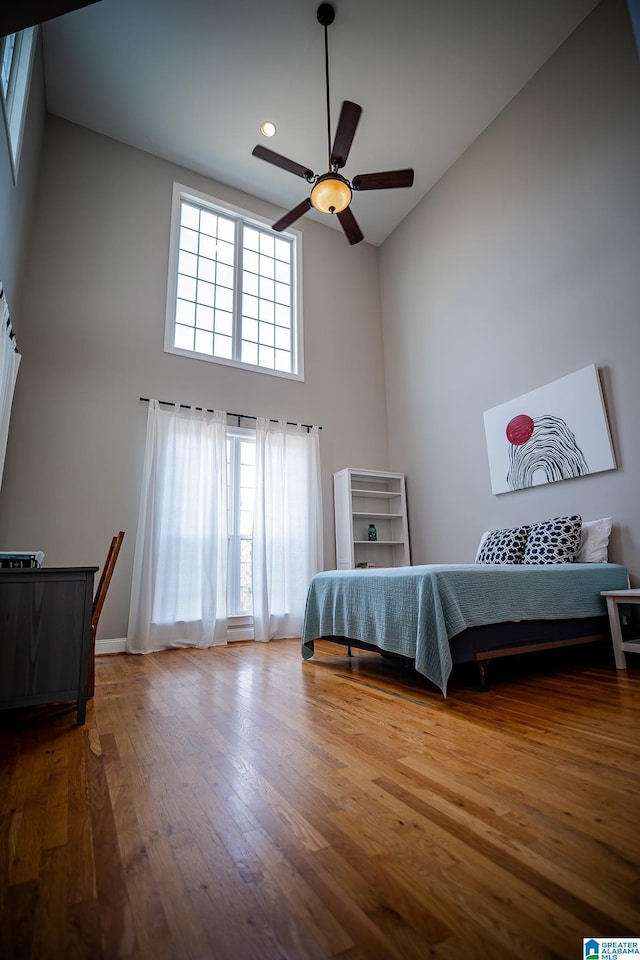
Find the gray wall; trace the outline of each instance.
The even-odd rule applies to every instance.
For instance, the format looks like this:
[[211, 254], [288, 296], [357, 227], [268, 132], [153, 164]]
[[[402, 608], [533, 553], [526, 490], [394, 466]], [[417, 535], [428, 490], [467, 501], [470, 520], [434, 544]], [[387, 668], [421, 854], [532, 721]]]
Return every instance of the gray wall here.
[[[620, 0], [604, 0], [378, 251], [365, 243], [350, 249], [339, 232], [303, 219], [306, 381], [298, 383], [169, 355], [163, 349], [171, 187], [174, 179], [271, 218], [281, 213], [270, 205], [59, 119], [48, 118], [29, 258], [21, 267], [21, 252], [28, 238], [43, 105], [41, 71], [33, 91], [24, 178], [15, 191], [0, 158], [0, 277], [4, 273], [23, 356], [14, 405], [0, 505], [0, 549], [43, 548], [47, 564], [102, 564], [111, 535], [121, 527], [128, 532], [101, 622], [99, 637], [125, 636], [146, 414], [138, 396], [150, 396], [320, 424], [324, 488], [326, 566], [334, 565], [331, 475], [343, 466], [407, 471], [413, 562], [471, 560], [482, 530], [577, 510], [587, 519], [612, 514], [616, 520], [611, 557], [627, 563], [637, 584], [640, 573], [640, 512], [638, 508], [640, 377], [639, 259], [640, 73], [625, 6]], [[490, 491], [482, 411], [592, 363], [601, 369], [619, 470], [495, 497]]]
[[32, 220], [45, 120], [44, 77], [41, 42], [39, 37], [35, 52], [30, 96], [26, 114], [22, 148], [17, 180], [14, 184], [5, 126], [0, 115], [0, 279], [4, 286], [12, 317], [12, 326], [18, 337], [20, 330], [20, 281], [23, 276]]
[[138, 397], [152, 397], [320, 425], [324, 490], [326, 566], [334, 566], [332, 473], [346, 466], [386, 469], [388, 452], [376, 248], [364, 243], [350, 249], [342, 233], [308, 220], [299, 222], [303, 231], [305, 379], [302, 383], [163, 353], [172, 182], [176, 180], [273, 219], [282, 212], [263, 202], [60, 119], [48, 117], [19, 341], [23, 357], [16, 392], [0, 508], [0, 549], [31, 548], [45, 550], [47, 565], [102, 564], [112, 534], [122, 527], [127, 534], [100, 624], [99, 639], [125, 636], [147, 410]]
[[[438, 183], [381, 248], [380, 266], [391, 469], [407, 472], [413, 562], [465, 562], [473, 559], [482, 530], [577, 512], [587, 519], [613, 515], [615, 522], [610, 558], [628, 564], [635, 585], [640, 580], [640, 67], [624, 2], [604, 0]], [[600, 369], [619, 469], [497, 496], [491, 494], [482, 412], [592, 363]]]

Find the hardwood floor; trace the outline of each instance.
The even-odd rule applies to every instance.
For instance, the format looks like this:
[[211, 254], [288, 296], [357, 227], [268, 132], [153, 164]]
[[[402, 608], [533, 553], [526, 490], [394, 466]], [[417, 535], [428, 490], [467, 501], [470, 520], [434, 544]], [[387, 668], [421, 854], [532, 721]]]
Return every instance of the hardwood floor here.
[[266, 645], [247, 643], [204, 651], [181, 650], [141, 657], [117, 655], [97, 659], [96, 692], [84, 727], [76, 727], [72, 704], [0, 713], [0, 957], [6, 958], [196, 958], [200, 960], [281, 960], [455, 958], [579, 958], [584, 937], [640, 936], [640, 775], [640, 670], [616, 671], [608, 650], [532, 659], [499, 667], [489, 693], [478, 693], [471, 674], [456, 675], [447, 698], [398, 662], [359, 652], [349, 661], [343, 648], [319, 642], [315, 659], [302, 663], [298, 641], [279, 641]]

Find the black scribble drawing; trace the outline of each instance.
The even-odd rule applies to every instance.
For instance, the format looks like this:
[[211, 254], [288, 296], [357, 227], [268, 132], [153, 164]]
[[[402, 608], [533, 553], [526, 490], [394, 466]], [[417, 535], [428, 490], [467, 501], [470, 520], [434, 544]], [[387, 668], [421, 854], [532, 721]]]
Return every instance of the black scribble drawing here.
[[585, 475], [589, 473], [589, 467], [578, 445], [574, 434], [563, 419], [550, 415], [534, 418], [522, 414], [510, 421], [506, 431], [510, 443], [509, 450], [509, 469], [507, 475], [507, 484], [511, 490], [515, 490], [530, 487], [534, 484], [534, 476], [540, 471], [545, 475], [546, 483]]

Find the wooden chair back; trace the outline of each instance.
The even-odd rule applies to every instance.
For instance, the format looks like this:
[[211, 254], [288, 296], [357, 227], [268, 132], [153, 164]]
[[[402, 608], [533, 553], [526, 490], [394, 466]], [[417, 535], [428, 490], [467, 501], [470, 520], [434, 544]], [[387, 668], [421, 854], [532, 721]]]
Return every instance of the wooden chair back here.
[[93, 697], [95, 690], [95, 646], [97, 627], [121, 546], [125, 535], [125, 531], [120, 531], [117, 535], [113, 537], [101, 573], [98, 585], [94, 596], [92, 613], [91, 628], [88, 697]]

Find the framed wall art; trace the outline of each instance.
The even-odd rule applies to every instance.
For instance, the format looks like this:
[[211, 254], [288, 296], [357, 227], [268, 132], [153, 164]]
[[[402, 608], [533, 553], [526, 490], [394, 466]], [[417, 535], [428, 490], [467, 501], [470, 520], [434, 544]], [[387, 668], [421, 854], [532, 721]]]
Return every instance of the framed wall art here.
[[612, 469], [616, 466], [598, 372], [596, 365], [591, 365], [484, 412], [484, 419], [492, 492], [498, 494]]

